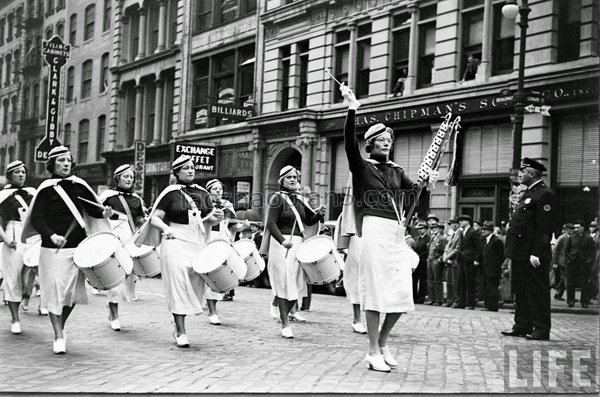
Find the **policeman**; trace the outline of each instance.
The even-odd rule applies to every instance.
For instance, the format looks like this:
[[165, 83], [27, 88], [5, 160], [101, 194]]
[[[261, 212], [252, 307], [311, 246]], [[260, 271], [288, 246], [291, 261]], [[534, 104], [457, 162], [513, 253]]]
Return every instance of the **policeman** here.
[[550, 243], [557, 224], [554, 217], [556, 197], [552, 190], [545, 185], [541, 178], [547, 167], [536, 161], [525, 157], [521, 164], [519, 176], [523, 185], [527, 186], [511, 217], [506, 238], [505, 256], [512, 260], [512, 273], [516, 306], [513, 329], [502, 331], [502, 335], [524, 337], [531, 340], [549, 340], [551, 323], [550, 312], [550, 294], [549, 275], [552, 253]]

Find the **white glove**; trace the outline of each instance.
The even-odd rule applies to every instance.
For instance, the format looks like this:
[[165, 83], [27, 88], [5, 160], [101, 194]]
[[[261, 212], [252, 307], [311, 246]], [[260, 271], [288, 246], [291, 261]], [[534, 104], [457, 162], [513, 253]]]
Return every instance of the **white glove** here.
[[344, 99], [344, 103], [348, 104], [348, 109], [356, 110], [361, 105], [359, 101], [356, 99], [355, 95], [349, 87], [344, 84], [346, 83], [342, 83], [340, 86], [340, 90], [341, 94]]

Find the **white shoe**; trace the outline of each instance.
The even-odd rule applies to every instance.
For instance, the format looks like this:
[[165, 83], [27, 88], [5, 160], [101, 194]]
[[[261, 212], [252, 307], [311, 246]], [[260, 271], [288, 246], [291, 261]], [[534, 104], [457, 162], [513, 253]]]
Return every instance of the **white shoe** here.
[[290, 326], [283, 328], [281, 328], [281, 334], [283, 338], [290, 339], [294, 337]]
[[306, 322], [306, 318], [305, 318], [297, 312], [293, 313], [294, 314], [290, 313], [289, 316], [289, 320], [294, 321], [302, 322]]
[[397, 367], [399, 365], [397, 361], [393, 356], [388, 346], [383, 346], [385, 347], [380, 347], [380, 350], [386, 364], [393, 368]]
[[352, 323], [352, 326], [353, 332], [360, 334], [367, 334], [367, 331], [362, 323], [358, 322], [360, 323]]
[[42, 316], [45, 316], [49, 314], [48, 310], [45, 308], [38, 308], [38, 314]]
[[279, 310], [277, 306], [270, 305], [270, 314], [273, 319], [278, 322], [282, 321], [281, 320]]
[[120, 331], [121, 329], [121, 324], [119, 319], [113, 319], [115, 320], [110, 320], [110, 326], [112, 330], [116, 331]]
[[66, 340], [63, 338], [62, 338], [55, 340], [53, 343], [53, 352], [56, 354], [65, 354], [66, 352]]
[[365, 359], [367, 363], [367, 368], [375, 371], [386, 372], [390, 372], [391, 368], [387, 365], [382, 355], [381, 354], [377, 355], [370, 355], [366, 354]]
[[21, 334], [22, 330], [21, 329], [20, 322], [16, 322], [11, 324], [11, 333], [14, 334]]
[[21, 303], [21, 307], [24, 312], [28, 311], [29, 305], [29, 299], [23, 299]]
[[212, 325], [221, 325], [220, 319], [219, 318], [217, 314], [214, 314], [209, 316], [209, 323]]
[[179, 348], [188, 348], [189, 346], [189, 342], [187, 337], [186, 334], [183, 334], [179, 336], [176, 336], [176, 343]]

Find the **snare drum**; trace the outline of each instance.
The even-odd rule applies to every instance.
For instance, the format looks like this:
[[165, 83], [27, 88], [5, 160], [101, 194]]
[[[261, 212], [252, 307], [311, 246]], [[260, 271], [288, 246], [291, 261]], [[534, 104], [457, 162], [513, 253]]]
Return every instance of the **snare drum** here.
[[74, 261], [77, 266], [82, 272], [91, 286], [100, 290], [108, 290], [113, 288], [123, 282], [126, 276], [132, 272], [133, 264], [131, 257], [117, 236], [111, 232], [99, 232], [89, 236], [81, 242], [74, 252]]
[[265, 263], [263, 259], [260, 255], [253, 240], [247, 239], [242, 239], [232, 244], [233, 245], [238, 254], [243, 258], [247, 266], [247, 270], [243, 280], [240, 281], [248, 282], [253, 280], [260, 275], [265, 268]]
[[337, 280], [344, 265], [341, 257], [337, 253], [334, 242], [330, 237], [323, 235], [317, 235], [306, 240], [299, 245], [296, 253], [296, 257], [300, 265], [304, 271], [310, 284], [322, 285]]
[[230, 290], [239, 284], [240, 280], [243, 280], [247, 270], [246, 264], [231, 244], [227, 240], [218, 239], [209, 242], [200, 252], [197, 259], [193, 264], [194, 271], [199, 274], [209, 287], [215, 292], [220, 293], [224, 293]]
[[138, 247], [133, 244], [128, 244], [126, 248], [133, 260], [133, 273], [138, 276], [143, 277], [153, 277], [161, 273], [161, 269], [159, 255], [157, 249], [151, 246], [145, 245]]

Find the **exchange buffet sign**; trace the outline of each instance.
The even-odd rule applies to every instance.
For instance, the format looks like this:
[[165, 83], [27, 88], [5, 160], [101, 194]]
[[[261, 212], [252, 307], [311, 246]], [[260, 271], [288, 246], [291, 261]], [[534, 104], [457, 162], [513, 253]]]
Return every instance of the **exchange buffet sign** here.
[[173, 149], [174, 154], [173, 158], [175, 159], [182, 155], [187, 155], [191, 157], [195, 164], [196, 171], [207, 173], [216, 173], [216, 155], [217, 149], [215, 145], [199, 144], [175, 143]]

